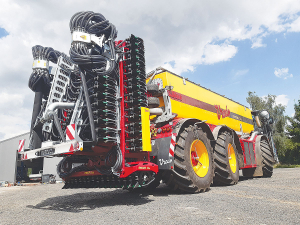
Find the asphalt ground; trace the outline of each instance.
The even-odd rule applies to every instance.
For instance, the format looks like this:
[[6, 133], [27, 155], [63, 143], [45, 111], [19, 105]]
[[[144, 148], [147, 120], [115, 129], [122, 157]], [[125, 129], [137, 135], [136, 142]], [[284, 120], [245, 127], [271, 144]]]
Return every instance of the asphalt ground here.
[[263, 178], [245, 179], [241, 176], [238, 185], [228, 186], [214, 186], [207, 193], [193, 194], [184, 194], [174, 193], [162, 184], [154, 191], [150, 193], [138, 192], [131, 193], [121, 189], [62, 189], [63, 184], [49, 184], [25, 187], [20, 186], [0, 188], [0, 224], [101, 224], [300, 224], [300, 168], [289, 168], [285, 169], [274, 169], [273, 178]]

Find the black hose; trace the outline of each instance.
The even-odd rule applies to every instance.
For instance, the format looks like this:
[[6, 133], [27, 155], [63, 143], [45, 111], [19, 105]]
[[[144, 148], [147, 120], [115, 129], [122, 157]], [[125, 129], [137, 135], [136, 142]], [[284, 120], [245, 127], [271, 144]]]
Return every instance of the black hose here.
[[[108, 133], [101, 130], [98, 132], [97, 127], [93, 119], [93, 115], [97, 115], [97, 119], [105, 119], [105, 113], [100, 114], [95, 112], [103, 111], [107, 108], [114, 111], [115, 115], [111, 117], [116, 118], [114, 122], [109, 123], [108, 126], [112, 128], [117, 126], [117, 115], [116, 111], [117, 99], [117, 92], [118, 78], [116, 70], [118, 69], [116, 59], [115, 43], [114, 41], [117, 36], [117, 31], [114, 25], [110, 23], [102, 14], [89, 11], [79, 12], [73, 15], [69, 24], [71, 33], [76, 32], [83, 32], [88, 34], [86, 35], [94, 35], [99, 38], [103, 36], [103, 45], [99, 45], [93, 42], [82, 42], [77, 40], [72, 42], [70, 50], [70, 59], [75, 62], [83, 73], [85, 80], [84, 91], [85, 89], [85, 98], [87, 102], [86, 106], [88, 109], [87, 114], [83, 115], [83, 121], [86, 115], [89, 119], [91, 133], [91, 137], [86, 136], [84, 140], [91, 140], [88, 138], [91, 138], [93, 142], [98, 141], [111, 141], [113, 138], [116, 143], [118, 139], [116, 136], [112, 137]], [[109, 102], [92, 96], [97, 96], [97, 93], [106, 93], [110, 96]]]
[[81, 74], [82, 82], [84, 93], [85, 98], [87, 107], [88, 115], [90, 123], [91, 132], [92, 136], [92, 141], [95, 142], [97, 141], [96, 136], [95, 126], [94, 121], [93, 114], [89, 97], [88, 90], [84, 74], [82, 72]]
[[[51, 78], [49, 74], [49, 72], [47, 68], [33, 68], [33, 71], [29, 79], [29, 83], [28, 84], [29, 88], [35, 92], [39, 92], [41, 89], [44, 95], [48, 95], [51, 85]], [[57, 63], [58, 58], [62, 53], [59, 52], [50, 47], [44, 47], [39, 45], [35, 45], [37, 46], [32, 47], [32, 52], [34, 61], [35, 60], [41, 60], [50, 61], [54, 63]]]

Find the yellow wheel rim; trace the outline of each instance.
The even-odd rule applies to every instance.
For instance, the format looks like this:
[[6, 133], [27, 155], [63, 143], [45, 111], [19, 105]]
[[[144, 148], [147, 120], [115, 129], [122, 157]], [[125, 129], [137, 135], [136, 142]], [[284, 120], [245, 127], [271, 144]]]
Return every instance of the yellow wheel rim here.
[[237, 168], [236, 157], [235, 152], [233, 147], [229, 142], [228, 147], [228, 152], [229, 164], [232, 172], [235, 173]]
[[204, 177], [208, 173], [209, 165], [209, 156], [206, 147], [203, 142], [199, 140], [195, 140], [192, 144], [190, 150], [191, 163], [195, 173], [200, 177]]

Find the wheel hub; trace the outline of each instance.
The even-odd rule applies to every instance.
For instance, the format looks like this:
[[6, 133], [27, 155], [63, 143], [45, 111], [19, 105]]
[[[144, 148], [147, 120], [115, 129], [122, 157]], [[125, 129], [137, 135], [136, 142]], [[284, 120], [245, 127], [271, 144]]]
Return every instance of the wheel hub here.
[[195, 173], [200, 177], [204, 177], [208, 172], [209, 166], [209, 158], [207, 149], [203, 142], [199, 140], [195, 140], [192, 144], [190, 150], [191, 164], [193, 168]]
[[237, 169], [236, 157], [234, 149], [232, 145], [232, 144], [229, 143], [228, 146], [228, 157], [230, 168], [233, 173], [235, 173]]

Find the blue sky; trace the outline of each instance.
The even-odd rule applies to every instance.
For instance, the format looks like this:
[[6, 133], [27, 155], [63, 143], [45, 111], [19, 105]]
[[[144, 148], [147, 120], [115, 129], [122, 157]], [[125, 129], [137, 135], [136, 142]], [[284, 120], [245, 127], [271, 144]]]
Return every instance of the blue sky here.
[[298, 65], [299, 52], [298, 42], [300, 35], [300, 0], [294, 0], [190, 0], [188, 4], [181, 0], [130, 0], [126, 1], [118, 0], [111, 1], [107, 0], [65, 1], [55, 0], [49, 1], [41, 0], [37, 3], [30, 0], [1, 0], [0, 15], [0, 124], [0, 140], [9, 138], [29, 131], [34, 94], [28, 87], [28, 80], [32, 70], [32, 46], [37, 45], [52, 47], [57, 50], [68, 54], [71, 41], [69, 26], [70, 19], [76, 12], [90, 10], [103, 14], [118, 30], [118, 41], [126, 38], [133, 34], [143, 38], [145, 43], [147, 72], [161, 66], [171, 71], [178, 74], [245, 105], [248, 91], [255, 91], [259, 97], [271, 94], [279, 96], [277, 102], [287, 105], [286, 114], [292, 116], [294, 100], [299, 100], [300, 69]]
[[4, 37], [8, 35], [8, 32], [4, 29], [0, 27], [0, 38]]
[[[228, 61], [216, 63], [211, 65], [197, 65], [194, 72], [184, 72], [181, 76], [188, 77], [195, 82], [216, 92], [226, 96], [247, 106], [246, 98], [248, 91], [256, 92], [257, 96], [265, 96], [269, 94], [276, 95], [285, 95], [288, 100], [286, 114], [290, 116], [294, 111], [294, 102], [300, 99], [300, 66], [299, 62], [300, 54], [300, 49], [299, 45], [300, 33], [281, 33], [279, 34], [272, 34], [263, 40], [264, 47], [256, 48], [251, 48], [252, 44], [250, 40], [236, 41], [232, 43], [238, 48], [237, 54]], [[285, 79], [277, 77], [274, 75], [275, 68], [289, 68], [289, 74], [293, 74], [293, 77]]]

